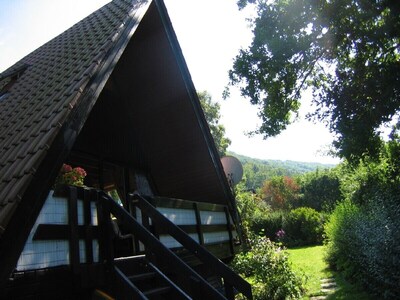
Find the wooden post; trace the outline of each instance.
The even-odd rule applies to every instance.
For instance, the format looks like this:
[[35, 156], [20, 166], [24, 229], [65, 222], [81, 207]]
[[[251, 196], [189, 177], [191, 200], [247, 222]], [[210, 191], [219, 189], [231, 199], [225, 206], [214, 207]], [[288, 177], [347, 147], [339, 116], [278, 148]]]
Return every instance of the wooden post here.
[[[128, 197], [128, 198], [129, 209], [131, 216], [137, 220], [137, 200], [133, 200], [131, 196], [130, 194]], [[133, 241], [133, 254], [135, 255], [139, 254], [140, 250], [140, 247], [138, 238], [134, 234]]]
[[[149, 218], [147, 214], [142, 210], [141, 209], [142, 219], [142, 223], [145, 228], [149, 231], [151, 232], [150, 224], [149, 222]], [[157, 259], [153, 252], [151, 252], [145, 245], [145, 252], [147, 259], [151, 262], [152, 262], [157, 265]]]
[[68, 187], [69, 196], [68, 207], [68, 214], [69, 232], [70, 236], [69, 241], [69, 248], [70, 262], [71, 268], [74, 274], [77, 274], [79, 271], [80, 258], [79, 249], [79, 243], [78, 220], [77, 196], [77, 187]]
[[204, 238], [202, 230], [201, 218], [197, 203], [193, 203], [193, 207], [195, 212], [196, 222], [196, 227], [198, 235], [200, 245], [204, 245]]
[[123, 187], [124, 199], [124, 203], [123, 201], [124, 208], [128, 210], [130, 205], [129, 202], [130, 199], [129, 194], [130, 190], [129, 173], [129, 168], [125, 167], [123, 169], [123, 183], [124, 181]]
[[100, 190], [104, 190], [104, 163], [102, 159], [100, 161], [99, 159], [98, 172], [99, 182], [99, 186]]
[[228, 208], [225, 205], [224, 209], [226, 217], [227, 223], [227, 228], [229, 236], [229, 241], [231, 254], [234, 255], [234, 250], [233, 237], [231, 229], [230, 216]]
[[235, 295], [234, 292], [233, 287], [232, 285], [224, 281], [225, 293], [226, 298], [230, 300], [234, 300], [235, 299]]
[[109, 203], [100, 198], [98, 204], [98, 212], [100, 231], [100, 236], [99, 240], [100, 244], [100, 249], [102, 249], [102, 259], [106, 261], [108, 264], [112, 264], [114, 258], [113, 239], [110, 211]]
[[91, 208], [91, 195], [90, 191], [85, 189], [83, 195], [84, 222], [85, 233], [85, 237], [86, 263], [93, 263], [93, 228], [91, 223], [92, 219]]

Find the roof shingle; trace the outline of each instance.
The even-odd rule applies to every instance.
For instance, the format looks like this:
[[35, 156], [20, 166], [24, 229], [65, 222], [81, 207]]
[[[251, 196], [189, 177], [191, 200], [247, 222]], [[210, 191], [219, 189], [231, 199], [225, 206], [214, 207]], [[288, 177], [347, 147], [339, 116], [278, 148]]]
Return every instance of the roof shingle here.
[[0, 87], [6, 84], [9, 77], [21, 69], [26, 68], [0, 101], [0, 235], [6, 226], [25, 190], [29, 184], [52, 142], [57, 135], [63, 123], [74, 107], [89, 81], [107, 56], [107, 52], [116, 44], [129, 19], [133, 18], [136, 11], [149, 1], [134, 1], [114, 0], [50, 41], [34, 51], [0, 74]]

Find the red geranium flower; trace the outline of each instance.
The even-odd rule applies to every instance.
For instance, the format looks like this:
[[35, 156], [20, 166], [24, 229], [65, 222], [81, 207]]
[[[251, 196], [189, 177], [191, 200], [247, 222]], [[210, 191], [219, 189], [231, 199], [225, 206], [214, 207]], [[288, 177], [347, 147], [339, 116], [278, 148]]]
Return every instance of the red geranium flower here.
[[69, 185], [80, 186], [84, 186], [84, 179], [87, 175], [86, 171], [83, 168], [79, 167], [72, 168], [71, 166], [67, 164], [63, 164], [59, 174], [56, 179], [56, 184], [54, 185], [62, 185], [60, 184]]

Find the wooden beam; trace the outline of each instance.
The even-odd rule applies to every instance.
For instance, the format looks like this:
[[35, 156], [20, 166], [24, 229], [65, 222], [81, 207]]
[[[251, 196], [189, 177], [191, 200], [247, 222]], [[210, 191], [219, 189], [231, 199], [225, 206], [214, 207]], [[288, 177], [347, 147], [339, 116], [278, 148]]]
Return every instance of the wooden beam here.
[[[91, 197], [90, 192], [92, 192], [88, 190], [84, 190], [83, 204], [84, 220], [85, 235], [84, 242], [85, 240], [86, 259], [86, 263], [93, 263], [94, 259], [93, 258], [93, 234], [91, 222], [92, 221], [91, 208]], [[78, 233], [79, 236], [79, 231]], [[79, 230], [79, 226], [78, 229]]]
[[77, 191], [77, 187], [69, 187], [68, 215], [68, 219], [69, 227], [68, 226], [70, 236], [69, 241], [69, 255], [70, 263], [73, 273], [78, 272], [80, 260], [79, 245], [78, 222]]
[[[43, 240], [69, 240], [71, 237], [71, 231], [69, 225], [57, 224], [39, 224], [35, 233], [32, 240], [36, 241]], [[77, 233], [79, 239], [88, 239], [87, 227], [83, 225], [77, 227]], [[99, 226], [91, 226], [91, 232], [92, 240], [99, 238]]]

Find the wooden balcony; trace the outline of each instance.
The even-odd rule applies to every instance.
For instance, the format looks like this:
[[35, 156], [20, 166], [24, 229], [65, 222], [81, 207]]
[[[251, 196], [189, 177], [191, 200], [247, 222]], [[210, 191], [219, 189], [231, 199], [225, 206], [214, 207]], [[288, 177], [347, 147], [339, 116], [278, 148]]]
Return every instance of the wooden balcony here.
[[[227, 208], [221, 205], [157, 197], [143, 197], [139, 195], [131, 195], [129, 200], [130, 206], [128, 211], [102, 191], [72, 187], [65, 187], [62, 192], [63, 197], [49, 197], [29, 237], [16, 269], [5, 290], [5, 295], [21, 295], [37, 294], [37, 289], [49, 288], [49, 283], [57, 285], [76, 296], [98, 291], [122, 298], [134, 295], [140, 299], [148, 299], [142, 295], [163, 292], [175, 298], [191, 299], [205, 293], [212, 299], [233, 299], [236, 290], [251, 298], [251, 288], [246, 282], [228, 268], [221, 260], [228, 260], [233, 257], [236, 232]], [[140, 290], [134, 281], [145, 273], [153, 273], [163, 285], [156, 286], [150, 281], [151, 290], [147, 291]], [[138, 271], [143, 265], [147, 266], [144, 270], [150, 268], [152, 272]], [[58, 202], [58, 206], [47, 204], [48, 200]], [[131, 264], [135, 257], [141, 259], [139, 263]], [[215, 285], [210, 284], [211, 277]], [[53, 213], [57, 217], [49, 217]], [[117, 285], [121, 290], [116, 289]]]

